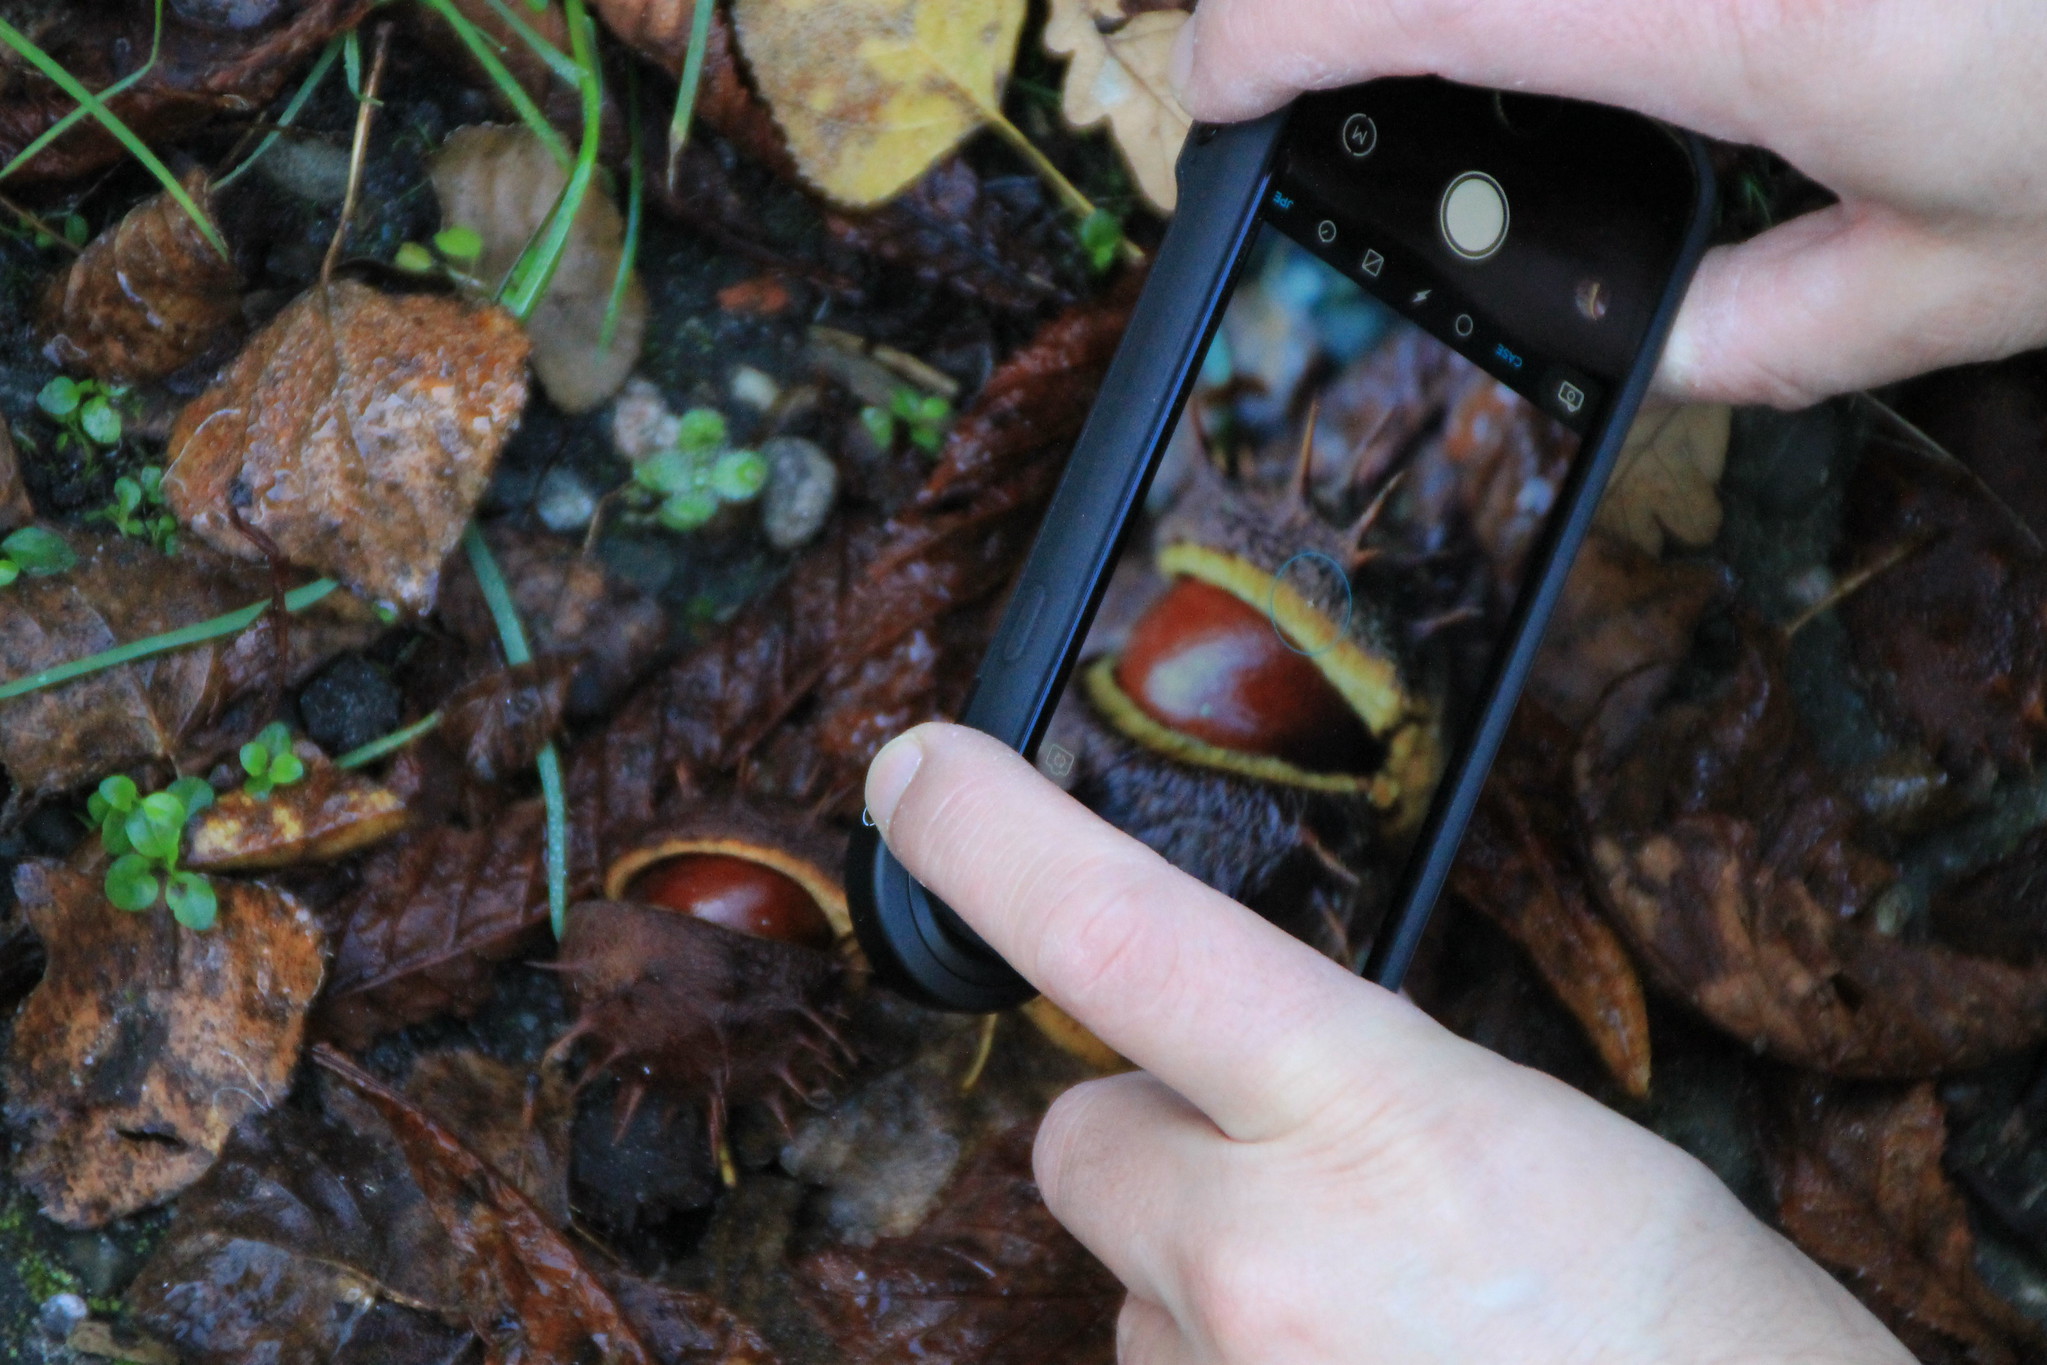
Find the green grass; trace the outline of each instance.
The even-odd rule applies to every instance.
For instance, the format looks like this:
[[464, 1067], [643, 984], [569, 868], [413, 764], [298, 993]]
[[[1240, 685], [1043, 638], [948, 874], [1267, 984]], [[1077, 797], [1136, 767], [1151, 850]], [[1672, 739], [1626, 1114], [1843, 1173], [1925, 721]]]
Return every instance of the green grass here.
[[492, 82], [506, 98], [525, 125], [542, 141], [558, 164], [568, 168], [574, 160], [565, 139], [553, 127], [501, 59], [499, 45], [480, 30], [448, 0], [421, 0], [424, 4], [446, 22], [473, 55]]
[[290, 127], [330, 72], [344, 47], [344, 38], [336, 38], [328, 43], [273, 127], [244, 161], [216, 182], [216, 188], [225, 188], [263, 157], [282, 135], [283, 130]]
[[[529, 318], [550, 284], [566, 250], [576, 216], [596, 177], [602, 118], [602, 79], [597, 57], [595, 27], [582, 0], [564, 0], [574, 57], [580, 68], [582, 132], [580, 145], [563, 189], [552, 210], [509, 273], [497, 300], [522, 322]], [[448, 0], [428, 0], [438, 4]]]
[[697, 101], [708, 44], [711, 20], [715, 7], [711, 0], [699, 0], [693, 10], [690, 38], [680, 79], [676, 105], [671, 120], [668, 142], [668, 179], [672, 185], [680, 155], [687, 143]]

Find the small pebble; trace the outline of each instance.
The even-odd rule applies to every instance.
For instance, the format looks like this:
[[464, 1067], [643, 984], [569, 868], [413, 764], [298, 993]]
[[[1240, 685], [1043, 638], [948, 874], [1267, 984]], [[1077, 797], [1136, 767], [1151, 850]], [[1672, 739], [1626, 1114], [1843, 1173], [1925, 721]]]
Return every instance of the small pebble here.
[[73, 1292], [61, 1292], [50, 1297], [40, 1305], [37, 1318], [39, 1328], [49, 1338], [59, 1341], [67, 1340], [73, 1329], [90, 1315], [90, 1309], [83, 1297]]
[[271, 145], [256, 164], [257, 173], [285, 191], [315, 205], [339, 205], [345, 197], [351, 158], [347, 149], [316, 140], [304, 140], [282, 137]]
[[805, 545], [820, 532], [831, 512], [837, 493], [838, 473], [836, 465], [818, 444], [801, 437], [776, 437], [764, 443], [759, 452], [769, 461], [769, 478], [762, 506], [762, 527], [769, 541], [779, 550], [790, 551]]
[[781, 396], [781, 389], [775, 380], [763, 371], [751, 366], [740, 365], [733, 370], [730, 381], [730, 390], [735, 401], [765, 412], [772, 408]]
[[612, 438], [615, 449], [627, 459], [636, 462], [674, 445], [679, 432], [680, 420], [667, 404], [658, 388], [647, 380], [636, 377], [627, 381], [614, 403], [612, 418]]
[[578, 531], [588, 526], [596, 512], [597, 498], [575, 473], [565, 468], [557, 467], [548, 471], [541, 481], [535, 505], [536, 516], [549, 530], [564, 534]]
[[338, 756], [390, 733], [400, 725], [403, 699], [396, 686], [373, 664], [358, 654], [344, 654], [314, 679], [299, 694], [299, 709], [309, 737], [330, 755]]

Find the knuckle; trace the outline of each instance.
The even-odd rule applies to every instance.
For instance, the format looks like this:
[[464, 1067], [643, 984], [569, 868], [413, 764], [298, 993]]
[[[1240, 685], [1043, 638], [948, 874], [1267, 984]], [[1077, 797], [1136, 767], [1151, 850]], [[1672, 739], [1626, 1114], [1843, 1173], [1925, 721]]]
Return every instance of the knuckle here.
[[1160, 934], [1156, 883], [1140, 871], [1096, 866], [1076, 868], [1069, 892], [1055, 896], [1044, 920], [1038, 954], [1042, 980], [1058, 983], [1061, 991], [1088, 1012], [1091, 1005], [1112, 1008], [1131, 1001], [1158, 1001], [1175, 976], [1177, 956], [1171, 936]]

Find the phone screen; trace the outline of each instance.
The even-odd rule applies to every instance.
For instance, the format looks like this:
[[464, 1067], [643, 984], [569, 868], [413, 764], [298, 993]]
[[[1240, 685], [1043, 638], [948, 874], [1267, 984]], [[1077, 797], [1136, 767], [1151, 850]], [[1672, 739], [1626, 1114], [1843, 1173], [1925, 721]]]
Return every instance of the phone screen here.
[[1462, 304], [1348, 235], [1285, 189], [1275, 189], [1229, 302], [1034, 760], [1050, 779], [1182, 868], [1345, 960], [1353, 960], [1389, 905], [1446, 767], [1476, 718], [1532, 555], [1600, 398], [1592, 377], [1545, 363]]

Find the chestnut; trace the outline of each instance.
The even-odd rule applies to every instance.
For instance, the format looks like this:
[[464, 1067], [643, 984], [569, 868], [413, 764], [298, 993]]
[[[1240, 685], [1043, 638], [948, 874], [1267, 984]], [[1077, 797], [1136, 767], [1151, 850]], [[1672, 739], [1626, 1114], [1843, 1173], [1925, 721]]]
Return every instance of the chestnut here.
[[727, 854], [691, 853], [656, 863], [631, 881], [625, 899], [661, 906], [755, 937], [829, 950], [836, 940], [832, 923], [811, 893], [792, 878], [763, 863]]

